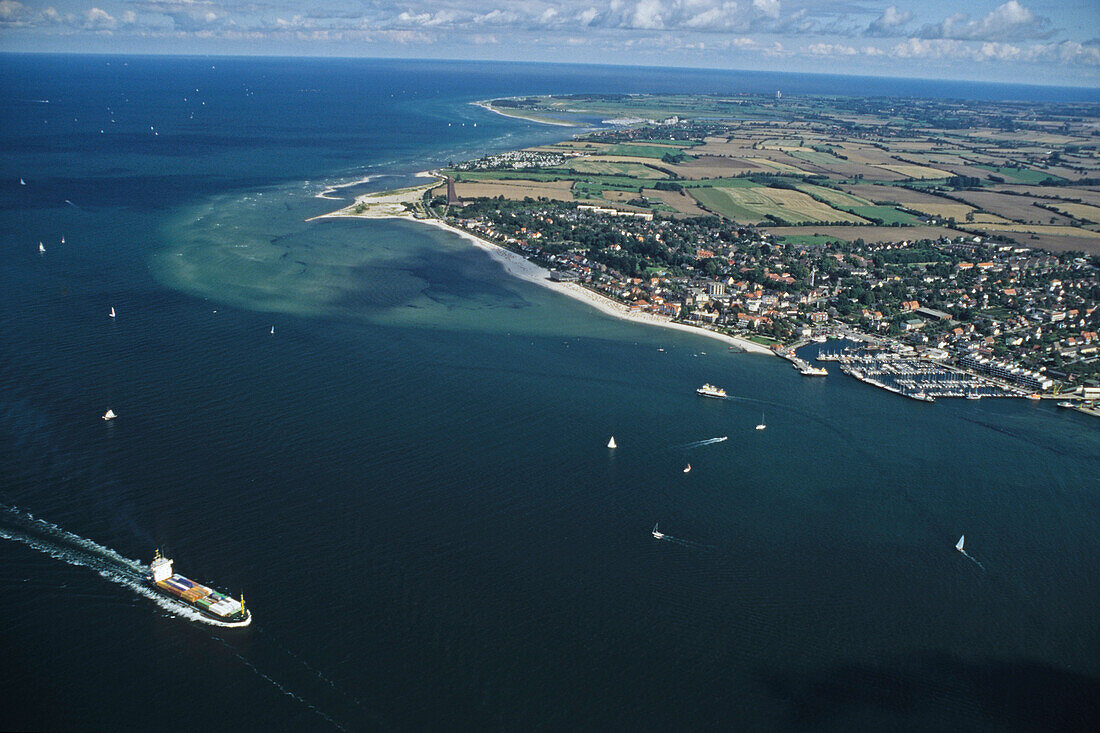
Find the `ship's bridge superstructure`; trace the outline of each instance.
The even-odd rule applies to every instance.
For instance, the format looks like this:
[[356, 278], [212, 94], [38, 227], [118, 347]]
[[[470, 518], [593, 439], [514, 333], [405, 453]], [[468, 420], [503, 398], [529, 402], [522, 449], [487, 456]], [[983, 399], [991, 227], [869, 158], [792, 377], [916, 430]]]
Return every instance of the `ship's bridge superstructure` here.
[[159, 550], [155, 554], [154, 560], [150, 564], [151, 575], [153, 582], [159, 582], [164, 581], [172, 576], [172, 567], [173, 561], [162, 556]]

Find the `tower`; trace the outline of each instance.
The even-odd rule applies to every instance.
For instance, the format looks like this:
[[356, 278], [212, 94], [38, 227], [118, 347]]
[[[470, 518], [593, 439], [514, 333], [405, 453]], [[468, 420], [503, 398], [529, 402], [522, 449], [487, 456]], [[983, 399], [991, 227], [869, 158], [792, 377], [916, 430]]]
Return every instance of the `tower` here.
[[150, 565], [150, 569], [152, 573], [152, 578], [154, 582], [160, 582], [166, 580], [172, 576], [172, 560], [163, 557], [158, 549], [156, 552], [154, 559]]

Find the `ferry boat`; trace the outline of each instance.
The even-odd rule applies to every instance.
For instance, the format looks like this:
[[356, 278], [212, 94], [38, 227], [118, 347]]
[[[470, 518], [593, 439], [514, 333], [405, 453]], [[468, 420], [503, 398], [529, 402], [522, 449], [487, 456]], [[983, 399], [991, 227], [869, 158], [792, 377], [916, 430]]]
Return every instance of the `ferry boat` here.
[[828, 376], [828, 371], [822, 367], [815, 367], [807, 363], [803, 368], [800, 369], [800, 373], [805, 376]]
[[162, 556], [159, 549], [150, 565], [146, 579], [149, 585], [159, 592], [211, 618], [230, 626], [248, 626], [251, 621], [251, 614], [244, 604], [243, 594], [239, 601], [172, 571], [173, 561]]
[[707, 383], [696, 390], [697, 394], [708, 397], [719, 398], [725, 398], [727, 395], [726, 390]]

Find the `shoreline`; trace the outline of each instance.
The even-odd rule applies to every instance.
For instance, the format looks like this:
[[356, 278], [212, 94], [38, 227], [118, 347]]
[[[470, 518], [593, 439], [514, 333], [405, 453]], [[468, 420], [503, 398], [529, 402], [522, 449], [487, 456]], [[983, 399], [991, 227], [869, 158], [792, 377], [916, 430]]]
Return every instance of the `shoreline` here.
[[571, 127], [579, 127], [581, 126], [567, 122], [543, 119], [516, 114], [510, 114], [492, 106], [488, 102], [482, 101], [470, 102], [470, 104], [505, 117], [554, 126]]
[[456, 234], [487, 253], [491, 258], [499, 263], [508, 274], [523, 280], [531, 282], [586, 304], [607, 315], [629, 322], [662, 327], [711, 338], [738, 348], [745, 353], [775, 355], [771, 349], [739, 337], [731, 336], [700, 327], [672, 321], [666, 317], [648, 313], [631, 313], [627, 306], [575, 283], [551, 281], [549, 270], [506, 248], [439, 219], [418, 219], [411, 217], [402, 217]]
[[[418, 218], [407, 210], [406, 204], [420, 201], [424, 192], [439, 185], [445, 178], [434, 171], [420, 171], [415, 176], [435, 179], [431, 183], [391, 191], [363, 194], [346, 207], [306, 219], [307, 222], [337, 218], [360, 219], [401, 219], [439, 228], [457, 235], [488, 254], [492, 259], [501, 264], [507, 274], [552, 290], [569, 298], [583, 302], [606, 315], [629, 322], [662, 327], [702, 336], [721, 341], [745, 353], [775, 355], [772, 350], [749, 340], [716, 332], [702, 327], [673, 321], [667, 317], [648, 313], [630, 312], [628, 307], [603, 295], [575, 283], [551, 281], [549, 270], [504, 247], [437, 218]], [[365, 207], [360, 212], [355, 211], [361, 204]]]

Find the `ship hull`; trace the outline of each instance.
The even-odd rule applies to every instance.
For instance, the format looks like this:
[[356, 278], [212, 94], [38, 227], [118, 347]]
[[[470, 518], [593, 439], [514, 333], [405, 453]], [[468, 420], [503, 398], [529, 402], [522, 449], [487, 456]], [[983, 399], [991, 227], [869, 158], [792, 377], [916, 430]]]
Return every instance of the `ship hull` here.
[[248, 626], [251, 622], [251, 615], [247, 608], [239, 612], [225, 616], [216, 614], [191, 601], [166, 591], [155, 583], [151, 577], [146, 577], [146, 584], [158, 594], [192, 610], [225, 626], [239, 627]]

